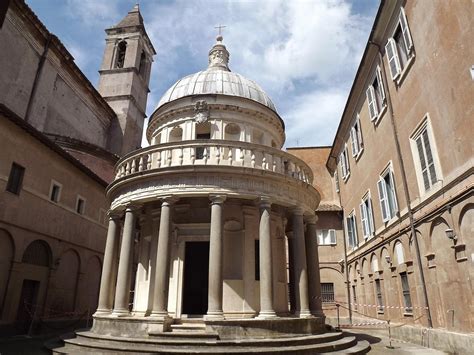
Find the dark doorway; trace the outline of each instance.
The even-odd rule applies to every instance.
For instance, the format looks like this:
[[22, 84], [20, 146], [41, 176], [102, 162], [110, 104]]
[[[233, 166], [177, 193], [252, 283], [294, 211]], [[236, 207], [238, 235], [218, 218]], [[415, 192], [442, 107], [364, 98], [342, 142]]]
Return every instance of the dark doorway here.
[[26, 333], [30, 327], [32, 321], [34, 316], [37, 312], [37, 306], [38, 308], [37, 302], [38, 294], [40, 283], [39, 281], [25, 279], [23, 282], [19, 305], [17, 315], [17, 323], [20, 331]]
[[203, 315], [207, 313], [208, 301], [208, 281], [209, 259], [209, 242], [186, 242], [185, 247], [184, 273], [183, 288], [183, 295], [182, 314], [193, 315]]

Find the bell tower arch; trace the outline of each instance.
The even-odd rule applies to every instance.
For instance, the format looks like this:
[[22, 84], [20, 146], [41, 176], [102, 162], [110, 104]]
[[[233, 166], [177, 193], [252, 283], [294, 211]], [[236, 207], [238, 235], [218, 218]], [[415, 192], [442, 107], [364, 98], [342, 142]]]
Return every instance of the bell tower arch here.
[[140, 10], [136, 4], [118, 24], [106, 30], [106, 44], [102, 64], [99, 71], [100, 75], [98, 91], [116, 113], [117, 119], [111, 123], [108, 134], [108, 148], [114, 153], [121, 156], [140, 147], [146, 108], [147, 97], [149, 92], [149, 82], [153, 57], [156, 53], [154, 48], [146, 32]]

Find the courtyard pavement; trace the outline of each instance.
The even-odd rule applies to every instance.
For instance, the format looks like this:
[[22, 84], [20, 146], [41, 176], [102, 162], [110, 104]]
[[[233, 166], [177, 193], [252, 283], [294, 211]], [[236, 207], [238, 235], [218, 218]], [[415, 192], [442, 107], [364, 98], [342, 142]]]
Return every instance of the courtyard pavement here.
[[[448, 353], [397, 340], [392, 340], [393, 349], [387, 348], [389, 341], [388, 337], [384, 335], [384, 331], [376, 330], [361, 329], [359, 330], [345, 330], [347, 333], [352, 334], [359, 339], [367, 340], [371, 345], [372, 349], [370, 352], [371, 355], [406, 355], [410, 354], [425, 355], [442, 355]], [[4, 338], [0, 338], [0, 355], [43, 355], [51, 353], [42, 345], [46, 342], [55, 338], [60, 334], [50, 334], [48, 335], [31, 337], [25, 336], [19, 336]]]

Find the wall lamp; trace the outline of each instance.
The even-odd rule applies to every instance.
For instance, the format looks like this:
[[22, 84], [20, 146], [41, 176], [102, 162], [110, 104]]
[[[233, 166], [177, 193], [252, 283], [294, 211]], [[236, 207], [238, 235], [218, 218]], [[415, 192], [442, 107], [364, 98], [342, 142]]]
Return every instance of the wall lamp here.
[[390, 256], [386, 255], [385, 258], [386, 262], [390, 265], [392, 264], [392, 261]]
[[449, 228], [445, 230], [446, 237], [454, 241], [458, 240], [457, 239], [457, 237], [453, 229]]

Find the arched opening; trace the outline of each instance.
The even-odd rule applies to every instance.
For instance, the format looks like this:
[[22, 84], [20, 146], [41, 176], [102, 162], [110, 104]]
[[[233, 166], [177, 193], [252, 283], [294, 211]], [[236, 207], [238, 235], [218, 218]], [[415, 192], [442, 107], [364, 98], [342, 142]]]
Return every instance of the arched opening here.
[[146, 55], [144, 51], [143, 50], [140, 57], [139, 70], [139, 74], [144, 78], [145, 78], [147, 63]]
[[115, 66], [115, 68], [122, 68], [124, 67], [125, 57], [127, 45], [126, 41], [122, 41], [118, 43], [116, 51]]
[[254, 129], [252, 133], [252, 143], [259, 144], [263, 144], [263, 139], [264, 137], [263, 132], [260, 131], [256, 129]]
[[87, 309], [91, 312], [95, 311], [97, 308], [99, 294], [101, 273], [102, 268], [100, 259], [96, 256], [92, 256], [94, 257], [89, 258], [86, 268], [87, 282], [88, 287], [85, 289], [84, 309]]
[[51, 308], [56, 312], [67, 312], [74, 311], [75, 307], [77, 290], [78, 275], [80, 268], [80, 260], [79, 256], [75, 250], [69, 249], [60, 256], [59, 260], [59, 264], [54, 274], [54, 292], [52, 292], [53, 301], [50, 308]]
[[178, 142], [183, 140], [183, 131], [181, 127], [177, 126], [175, 126], [171, 131], [169, 135], [169, 142]]
[[50, 267], [51, 263], [51, 254], [52, 256], [51, 250], [49, 246], [46, 241], [40, 240], [36, 240], [31, 243], [27, 247], [23, 254], [22, 261], [23, 263], [41, 266]]
[[161, 142], [161, 133], [153, 137], [152, 144], [160, 144]]
[[3, 230], [0, 230], [0, 315], [3, 311], [3, 306], [8, 286], [9, 276], [11, 267], [11, 263], [13, 259], [14, 255], [14, 242], [12, 238], [9, 233]]
[[240, 140], [240, 136], [241, 132], [240, 126], [234, 123], [228, 123], [225, 128], [225, 132], [224, 139], [227, 140]]
[[402, 243], [399, 241], [397, 241], [394, 246], [394, 258], [395, 256], [394, 264], [396, 265], [400, 265], [404, 263], [405, 261], [405, 257]]
[[277, 148], [277, 145], [275, 141], [273, 139], [271, 142], [271, 147], [276, 148]]

